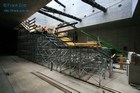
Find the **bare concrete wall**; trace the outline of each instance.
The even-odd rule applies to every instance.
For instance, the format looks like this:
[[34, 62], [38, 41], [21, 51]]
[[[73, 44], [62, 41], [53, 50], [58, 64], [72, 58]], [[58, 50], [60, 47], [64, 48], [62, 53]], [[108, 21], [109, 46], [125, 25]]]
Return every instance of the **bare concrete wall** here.
[[[121, 27], [123, 26], [119, 27], [118, 26], [114, 27], [116, 26], [110, 27], [101, 27], [94, 29], [93, 29], [89, 27], [88, 29], [84, 29], [87, 33], [97, 36], [98, 36], [102, 39], [115, 46], [120, 49], [123, 49], [124, 46], [126, 46], [129, 52], [130, 51], [135, 51], [139, 53], [140, 53], [140, 27], [138, 25], [134, 25], [132, 26], [125, 26]], [[79, 42], [85, 42], [87, 41], [87, 37], [84, 36], [79, 33]]]

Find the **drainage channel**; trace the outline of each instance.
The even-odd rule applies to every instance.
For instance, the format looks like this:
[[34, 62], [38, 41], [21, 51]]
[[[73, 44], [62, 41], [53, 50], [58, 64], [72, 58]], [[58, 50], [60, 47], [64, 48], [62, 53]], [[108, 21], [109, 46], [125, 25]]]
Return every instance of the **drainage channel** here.
[[62, 83], [53, 79], [53, 78], [47, 76], [42, 73], [38, 72], [31, 72], [32, 74], [47, 82], [48, 83], [62, 91], [62, 92], [67, 93], [80, 93], [80, 92]]

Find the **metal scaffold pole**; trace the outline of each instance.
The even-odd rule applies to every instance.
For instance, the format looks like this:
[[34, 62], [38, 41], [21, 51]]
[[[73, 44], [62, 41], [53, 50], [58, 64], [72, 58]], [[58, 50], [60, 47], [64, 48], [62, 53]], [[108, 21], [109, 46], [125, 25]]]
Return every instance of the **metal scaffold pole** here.
[[[80, 46], [76, 46], [74, 42], [73, 45], [74, 46], [69, 46], [66, 42], [62, 41], [59, 37], [53, 34], [49, 34], [49, 33], [46, 34], [42, 32], [30, 33], [26, 29], [22, 29], [19, 31], [18, 42], [19, 40], [18, 47], [18, 52], [19, 56], [45, 66], [49, 68], [50, 68], [51, 72], [54, 69], [66, 74], [70, 75], [74, 77], [82, 79], [82, 78], [87, 77], [89, 77], [85, 79], [88, 80], [89, 78], [93, 78], [97, 76], [98, 76], [98, 80], [96, 80], [99, 84], [100, 85], [101, 85], [101, 81], [106, 77], [106, 72], [109, 72], [109, 76], [111, 76], [112, 75], [111, 54], [100, 47], [96, 47]], [[79, 29], [74, 26], [72, 26], [73, 28], [77, 29]], [[66, 24], [70, 24], [68, 23], [66, 22]], [[87, 32], [86, 35], [88, 35]]]

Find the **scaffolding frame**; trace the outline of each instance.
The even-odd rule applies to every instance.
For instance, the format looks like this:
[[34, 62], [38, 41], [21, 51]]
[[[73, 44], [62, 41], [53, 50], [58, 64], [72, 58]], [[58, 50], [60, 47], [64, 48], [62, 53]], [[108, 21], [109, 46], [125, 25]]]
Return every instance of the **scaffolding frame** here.
[[46, 66], [52, 70], [56, 70], [62, 73], [64, 73], [72, 76], [78, 78], [83, 79], [81, 78], [89, 74], [89, 78], [93, 78], [96, 74], [99, 78], [97, 82], [101, 85], [101, 81], [107, 76], [105, 76], [106, 72], [109, 72], [109, 77], [111, 77], [112, 73], [112, 61], [111, 56], [108, 52], [103, 49], [99, 47], [95, 48], [96, 47], [91, 47], [69, 46], [59, 38], [56, 36], [52, 34], [44, 33], [42, 32], [30, 33], [24, 29], [22, 29], [19, 31], [18, 40], [18, 54], [19, 56], [31, 61], [35, 62], [42, 65]]

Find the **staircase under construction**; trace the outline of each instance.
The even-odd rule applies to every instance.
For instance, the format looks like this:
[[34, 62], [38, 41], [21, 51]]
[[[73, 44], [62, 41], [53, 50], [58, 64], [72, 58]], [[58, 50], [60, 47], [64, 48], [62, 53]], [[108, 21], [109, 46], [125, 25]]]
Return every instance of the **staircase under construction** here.
[[104, 79], [107, 77], [111, 77], [112, 71], [112, 61], [110, 51], [106, 48], [101, 47], [101, 45], [97, 43], [99, 42], [83, 43], [76, 43], [66, 36], [57, 35], [48, 33], [40, 32], [28, 33], [30, 32], [25, 29], [24, 28], [19, 30], [18, 41], [18, 54], [19, 56], [47, 67], [51, 69], [49, 70], [56, 70], [62, 73], [81, 79], [86, 80], [90, 79], [90, 78], [95, 76], [100, 86], [102, 79]]

